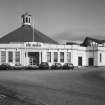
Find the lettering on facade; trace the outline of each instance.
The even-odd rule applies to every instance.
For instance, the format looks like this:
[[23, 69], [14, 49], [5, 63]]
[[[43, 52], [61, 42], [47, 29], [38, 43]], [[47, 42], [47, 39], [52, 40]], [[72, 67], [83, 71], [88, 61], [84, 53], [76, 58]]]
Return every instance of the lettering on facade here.
[[26, 47], [41, 47], [41, 44], [39, 43], [26, 43]]

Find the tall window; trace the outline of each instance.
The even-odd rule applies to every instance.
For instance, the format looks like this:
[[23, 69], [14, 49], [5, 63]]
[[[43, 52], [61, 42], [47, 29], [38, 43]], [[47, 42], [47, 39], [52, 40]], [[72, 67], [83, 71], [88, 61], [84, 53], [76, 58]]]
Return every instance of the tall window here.
[[1, 51], [1, 63], [6, 63], [6, 51]]
[[60, 52], [60, 62], [64, 62], [64, 52]]
[[56, 52], [54, 52], [54, 62], [58, 62], [58, 53]]
[[15, 61], [16, 63], [20, 63], [20, 53], [21, 52], [17, 51], [15, 53]]
[[100, 62], [102, 62], [102, 54], [100, 52]]
[[8, 53], [8, 62], [13, 62], [13, 53], [14, 52], [10, 51]]
[[51, 62], [51, 52], [47, 52], [47, 62]]
[[28, 17], [26, 17], [26, 24], [28, 21]]
[[67, 62], [71, 62], [71, 52], [67, 52]]
[[82, 56], [78, 57], [78, 66], [82, 66], [82, 57], [80, 57]]

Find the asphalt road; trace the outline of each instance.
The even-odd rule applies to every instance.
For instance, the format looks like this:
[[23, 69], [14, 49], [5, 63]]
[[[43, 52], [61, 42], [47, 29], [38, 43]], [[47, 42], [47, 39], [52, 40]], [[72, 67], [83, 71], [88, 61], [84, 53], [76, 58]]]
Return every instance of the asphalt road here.
[[[105, 105], [105, 68], [87, 68], [89, 69], [85, 69], [78, 71], [34, 71], [22, 71], [20, 72], [16, 71], [4, 72], [0, 72], [0, 94], [2, 94], [6, 96], [7, 98], [8, 99], [4, 98], [3, 99], [4, 102], [5, 100], [9, 103], [8, 105], [14, 105], [12, 102], [17, 102], [15, 104], [16, 105]], [[3, 105], [7, 105], [2, 103], [0, 104]], [[6, 100], [12, 100], [9, 102], [9, 101]], [[4, 87], [4, 91], [3, 89]]]

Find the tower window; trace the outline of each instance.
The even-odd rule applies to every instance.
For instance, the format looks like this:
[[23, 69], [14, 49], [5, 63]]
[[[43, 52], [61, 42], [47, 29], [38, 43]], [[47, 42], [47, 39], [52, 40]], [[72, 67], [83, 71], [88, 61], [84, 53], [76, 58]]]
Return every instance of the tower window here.
[[29, 17], [29, 24], [31, 22]]
[[28, 17], [26, 17], [26, 23], [28, 23]]

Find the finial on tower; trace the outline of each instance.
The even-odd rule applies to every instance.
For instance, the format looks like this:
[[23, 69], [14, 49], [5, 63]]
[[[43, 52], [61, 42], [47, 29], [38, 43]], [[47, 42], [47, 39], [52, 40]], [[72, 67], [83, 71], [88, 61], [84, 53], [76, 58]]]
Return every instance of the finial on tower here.
[[31, 21], [32, 17], [30, 14], [26, 13], [21, 16], [22, 18], [22, 25], [31, 25]]

